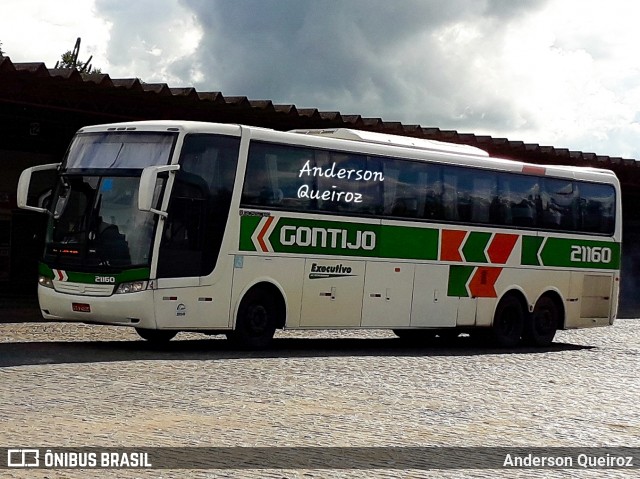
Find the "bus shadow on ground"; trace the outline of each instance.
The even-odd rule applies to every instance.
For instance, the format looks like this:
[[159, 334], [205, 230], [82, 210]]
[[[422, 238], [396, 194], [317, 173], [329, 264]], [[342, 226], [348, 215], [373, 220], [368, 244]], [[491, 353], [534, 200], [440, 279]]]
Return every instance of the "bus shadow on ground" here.
[[423, 357], [468, 356], [504, 354], [526, 355], [594, 349], [593, 347], [566, 343], [556, 343], [544, 348], [521, 347], [509, 349], [498, 349], [475, 344], [468, 338], [461, 337], [445, 344], [432, 343], [416, 346], [395, 338], [374, 339], [370, 338], [276, 338], [269, 350], [257, 351], [247, 351], [235, 348], [231, 343], [223, 339], [203, 339], [175, 340], [162, 345], [156, 345], [140, 340], [128, 341], [26, 342], [0, 343], [0, 368], [20, 366], [77, 363], [89, 363], [148, 360], [201, 361], [255, 358], [358, 357]]

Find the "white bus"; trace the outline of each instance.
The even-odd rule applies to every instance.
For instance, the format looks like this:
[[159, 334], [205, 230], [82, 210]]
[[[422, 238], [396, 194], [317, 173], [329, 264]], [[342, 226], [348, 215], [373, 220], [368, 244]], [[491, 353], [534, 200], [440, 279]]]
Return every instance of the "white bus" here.
[[[589, 168], [542, 166], [491, 158], [484, 151], [468, 146], [346, 129], [281, 132], [239, 125], [167, 121], [146, 121], [94, 126], [79, 129], [62, 163], [25, 169], [18, 185], [19, 206], [50, 215], [45, 250], [40, 266], [38, 294], [42, 316], [49, 320], [132, 326], [147, 341], [169, 341], [179, 330], [224, 335], [247, 348], [266, 348], [277, 329], [363, 328], [392, 329], [400, 338], [423, 339], [466, 332], [508, 348], [518, 344], [549, 345], [558, 329], [612, 325], [617, 312], [621, 240], [621, 199], [619, 182], [611, 171]], [[57, 168], [58, 182], [49, 208], [34, 205], [29, 188], [32, 174]]]

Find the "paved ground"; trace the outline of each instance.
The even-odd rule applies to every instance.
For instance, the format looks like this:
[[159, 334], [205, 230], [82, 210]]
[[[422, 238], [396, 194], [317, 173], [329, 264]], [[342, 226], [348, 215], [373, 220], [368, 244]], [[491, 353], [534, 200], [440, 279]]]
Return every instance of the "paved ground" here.
[[[272, 351], [256, 353], [235, 351], [221, 338], [181, 334], [164, 351], [152, 348], [129, 329], [54, 323], [13, 323], [6, 313], [0, 326], [0, 445], [30, 447], [97, 446], [537, 446], [640, 446], [640, 321], [620, 319], [613, 328], [561, 332], [550, 349], [500, 351], [474, 347], [463, 337], [452, 345], [433, 345], [427, 348], [408, 347], [388, 332], [281, 332]], [[630, 477], [630, 471], [504, 471], [474, 470], [428, 471], [235, 470], [209, 471], [99, 471], [3, 470], [1, 477], [303, 477]]]

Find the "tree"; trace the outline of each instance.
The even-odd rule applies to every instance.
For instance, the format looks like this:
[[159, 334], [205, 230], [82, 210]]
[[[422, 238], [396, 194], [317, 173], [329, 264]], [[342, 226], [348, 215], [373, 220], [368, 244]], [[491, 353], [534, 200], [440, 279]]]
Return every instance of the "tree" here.
[[2, 42], [0, 42], [0, 57], [3, 57], [5, 52], [2, 49]]
[[68, 68], [77, 70], [81, 73], [101, 73], [100, 69], [93, 68], [91, 65], [92, 56], [89, 57], [87, 61], [83, 62], [78, 59], [79, 52], [80, 48], [81, 38], [78, 36], [73, 50], [65, 52], [61, 56], [61, 60], [56, 63], [55, 68], [58, 69], [63, 69]]

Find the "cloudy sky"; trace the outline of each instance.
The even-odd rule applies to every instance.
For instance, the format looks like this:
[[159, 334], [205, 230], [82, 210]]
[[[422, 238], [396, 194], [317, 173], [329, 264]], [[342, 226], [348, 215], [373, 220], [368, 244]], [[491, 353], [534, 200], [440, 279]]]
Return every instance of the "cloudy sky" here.
[[220, 91], [226, 96], [240, 96], [326, 110], [480, 134], [640, 160], [640, 2], [628, 0], [106, 0], [3, 0], [0, 28], [1, 49], [15, 62], [45, 62], [51, 69], [64, 51], [72, 49], [77, 36], [82, 37], [81, 61], [93, 55], [92, 64], [115, 79], [136, 77], [146, 82], [164, 82], [173, 87], [194, 86], [201, 91]]

